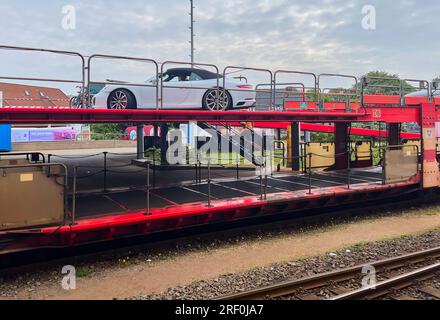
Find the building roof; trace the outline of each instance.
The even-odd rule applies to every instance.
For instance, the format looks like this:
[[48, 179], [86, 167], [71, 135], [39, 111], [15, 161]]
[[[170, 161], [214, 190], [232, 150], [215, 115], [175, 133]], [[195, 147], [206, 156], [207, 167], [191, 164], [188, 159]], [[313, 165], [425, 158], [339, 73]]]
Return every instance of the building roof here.
[[56, 88], [43, 87], [6, 83], [0, 83], [0, 90], [3, 94], [3, 98], [0, 102], [0, 107], [31, 107], [54, 108], [65, 108], [70, 106], [70, 98], [61, 90]]

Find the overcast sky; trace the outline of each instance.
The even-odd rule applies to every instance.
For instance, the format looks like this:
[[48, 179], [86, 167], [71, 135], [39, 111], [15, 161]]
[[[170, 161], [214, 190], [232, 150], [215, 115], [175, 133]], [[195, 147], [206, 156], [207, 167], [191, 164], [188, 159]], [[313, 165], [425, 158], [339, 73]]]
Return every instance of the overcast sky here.
[[[311, 71], [316, 73], [335, 72], [360, 75], [370, 70], [384, 70], [399, 74], [404, 78], [431, 79], [440, 73], [440, 45], [439, 38], [440, 2], [436, 0], [415, 1], [409, 0], [352, 1], [338, 0], [195, 0], [196, 24], [196, 61], [221, 65], [243, 65], [263, 68]], [[102, 53], [146, 57], [160, 60], [189, 60], [189, 0], [124, 0], [66, 0], [1, 0], [0, 44], [80, 51], [85, 54]], [[377, 11], [377, 30], [364, 30], [361, 23], [363, 18], [362, 9], [365, 5], [373, 5]], [[66, 5], [73, 5], [76, 9], [76, 30], [66, 30], [62, 29], [62, 8]], [[3, 67], [10, 71], [19, 66], [9, 64]], [[35, 60], [29, 59], [24, 62], [35, 66]]]

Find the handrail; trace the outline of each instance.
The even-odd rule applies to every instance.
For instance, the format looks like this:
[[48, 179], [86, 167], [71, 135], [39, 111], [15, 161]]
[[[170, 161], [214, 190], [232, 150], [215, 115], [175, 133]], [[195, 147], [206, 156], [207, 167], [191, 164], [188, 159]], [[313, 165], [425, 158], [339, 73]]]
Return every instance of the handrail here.
[[[274, 110], [276, 106], [276, 94], [280, 75], [284, 74], [310, 76], [313, 80], [313, 86], [309, 87], [302, 83], [298, 83], [303, 89], [303, 95], [313, 94], [318, 105], [322, 109], [324, 105], [323, 96], [345, 96], [347, 100], [347, 111], [350, 111], [353, 105], [358, 108], [359, 104], [352, 104], [352, 97], [360, 95], [360, 107], [365, 107], [365, 89], [369, 87], [384, 88], [389, 88], [399, 92], [402, 107], [405, 103], [406, 82], [419, 82], [419, 89], [426, 90], [427, 99], [432, 102], [434, 98], [434, 92], [438, 90], [438, 83], [424, 80], [410, 79], [402, 79], [387, 77], [363, 76], [360, 85], [357, 77], [350, 75], [331, 73], [316, 74], [311, 72], [288, 70], [279, 70], [273, 71], [269, 69], [237, 66], [227, 66], [223, 71], [223, 85], [220, 81], [221, 74], [218, 67], [214, 64], [171, 61], [159, 63], [155, 60], [146, 58], [115, 55], [95, 54], [88, 57], [87, 62], [84, 54], [77, 52], [14, 46], [0, 46], [0, 50], [48, 53], [77, 57], [81, 59], [81, 76], [78, 80], [32, 77], [14, 77], [0, 76], [0, 80], [5, 79], [20, 81], [31, 81], [81, 84], [79, 93], [82, 108], [85, 104], [92, 105], [91, 84], [116, 85], [114, 81], [92, 81], [93, 68], [92, 63], [95, 59], [106, 59], [135, 61], [154, 64], [155, 68], [155, 83], [122, 83], [125, 85], [155, 88], [156, 102], [156, 109], [164, 108], [164, 87], [168, 87], [164, 83], [163, 78], [158, 75], [164, 72], [165, 65], [174, 64], [211, 67], [217, 71], [217, 81], [218, 101], [220, 96], [220, 85], [226, 86], [227, 71], [233, 69], [248, 71], [264, 72], [270, 75], [270, 90], [260, 90], [262, 85], [257, 85], [255, 89], [233, 88], [228, 88], [229, 91], [262, 92], [270, 92], [269, 109]], [[322, 90], [321, 86], [323, 77], [339, 77], [353, 79], [355, 84], [353, 89], [343, 89], [347, 92], [341, 94], [328, 92], [327, 89]], [[213, 88], [180, 85], [171, 88], [191, 89], [211, 89]], [[371, 84], [368, 80], [386, 80], [392, 82], [389, 84]], [[246, 77], [240, 76], [239, 78], [248, 81]], [[12, 100], [13, 98], [7, 98], [3, 100]], [[227, 99], [223, 94], [222, 100]]]
[[10, 153], [0, 153], [0, 160], [4, 157], [24, 156], [27, 156], [26, 159], [29, 160], [29, 156], [31, 156], [38, 155], [38, 159], [40, 158], [40, 156], [42, 157], [43, 161], [43, 163], [46, 163], [46, 158], [44, 154], [40, 152], [12, 152]]
[[[270, 88], [271, 96], [269, 108], [272, 110], [274, 109], [273, 102], [274, 88], [273, 73], [272, 71], [268, 69], [256, 68], [249, 67], [231, 66], [226, 66], [223, 71], [223, 87], [225, 87], [226, 83], [226, 79], [227, 71], [233, 69], [250, 71], [254, 71], [266, 73], [270, 74], [271, 90]], [[249, 92], [251, 91], [256, 93], [258, 92], [255, 88], [254, 90], [244, 89], [229, 89], [229, 91], [244, 92]]]
[[82, 92], [83, 93], [86, 81], [86, 77], [85, 74], [86, 70], [86, 66], [85, 57], [81, 54], [77, 52], [71, 51], [67, 51], [50, 49], [34, 48], [30, 47], [10, 46], [0, 45], [0, 50], [7, 50], [29, 52], [33, 52], [50, 53], [60, 55], [71, 56], [80, 58], [81, 62], [81, 80], [61, 79], [47, 78], [25, 77], [0, 76], [0, 80], [28, 81], [39, 82], [69, 83], [81, 84]]
[[309, 72], [300, 71], [288, 70], [278, 70], [274, 72], [274, 86], [278, 85], [277, 84], [277, 76], [281, 74], [292, 74], [309, 76], [313, 77], [314, 81], [314, 87], [311, 88], [314, 89], [315, 102], [319, 101], [318, 100], [319, 94], [319, 84], [317, 75], [313, 73]]
[[134, 57], [125, 56], [109, 55], [99, 54], [95, 54], [90, 56], [87, 62], [88, 73], [87, 82], [87, 89], [89, 101], [86, 102], [91, 106], [91, 87], [90, 89], [91, 84], [115, 85], [116, 83], [108, 81], [102, 82], [91, 82], [91, 61], [94, 59], [108, 59], [134, 61], [154, 64], [156, 71], [156, 85], [150, 85], [146, 83], [144, 84], [136, 84], [124, 83], [124, 85], [136, 86], [143, 87], [152, 87], [156, 88], [156, 109], [159, 110], [159, 106], [158, 102], [159, 96], [159, 90], [158, 86], [159, 78], [158, 80], [159, 74], [159, 66], [157, 62], [153, 59]]
[[[220, 94], [220, 80], [219, 69], [216, 65], [212, 64], [200, 63], [193, 62], [171, 61], [166, 61], [161, 64], [160, 73], [161, 74], [160, 79], [160, 93], [161, 107], [163, 110], [164, 94], [164, 84], [163, 77], [164, 69], [165, 65], [186, 65], [206, 67], [214, 68], [216, 70], [217, 80], [217, 87], [216, 85], [217, 93], [217, 99], [219, 98]], [[185, 87], [179, 86], [177, 87], [171, 86], [168, 87], [170, 88], [189, 89], [189, 90], [196, 89], [212, 89], [212, 87], [188, 87], [190, 86]], [[217, 103], [217, 109], [219, 106], [218, 101]], [[223, 85], [223, 89], [225, 89], [225, 85]], [[224, 99], [223, 101], [223, 106], [224, 104]]]
[[[354, 87], [357, 91], [358, 85], [358, 79], [356, 76], [350, 75], [341, 74], [333, 73], [323, 73], [319, 75], [318, 76], [317, 84], [319, 89], [320, 89], [321, 83], [321, 79], [324, 77], [336, 77], [349, 79], [353, 79], [355, 83]], [[319, 93], [318, 100], [318, 104], [322, 109], [324, 105], [324, 103], [322, 96], [326, 94], [323, 94], [320, 90]], [[347, 99], [347, 110], [350, 110], [351, 106], [351, 101], [349, 96]]]

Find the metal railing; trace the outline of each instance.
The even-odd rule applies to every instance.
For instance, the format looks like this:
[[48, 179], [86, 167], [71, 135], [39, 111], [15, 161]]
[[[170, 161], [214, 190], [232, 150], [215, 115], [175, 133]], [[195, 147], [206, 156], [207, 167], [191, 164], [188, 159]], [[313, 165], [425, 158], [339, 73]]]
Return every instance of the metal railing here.
[[[222, 105], [219, 104], [220, 90], [220, 78], [219, 69], [216, 65], [210, 64], [189, 62], [173, 61], [166, 61], [161, 64], [160, 73], [160, 93], [161, 101], [160, 105], [163, 110], [164, 106], [164, 102], [165, 98], [164, 89], [169, 90], [183, 89], [188, 90], [210, 90], [214, 89], [217, 91], [216, 98], [217, 96], [216, 103], [216, 107], [220, 110], [224, 108], [225, 100], [222, 101]], [[206, 67], [214, 69], [217, 76], [216, 82], [217, 82], [216, 86], [212, 87], [212, 86], [205, 87], [197, 86], [177, 86], [173, 85], [172, 86], [173, 82], [164, 82], [163, 76], [165, 71], [165, 65], [188, 65], [192, 67]], [[225, 89], [225, 85], [224, 83], [222, 89]]]
[[[151, 99], [151, 106], [141, 102], [142, 107], [161, 109], [167, 107], [166, 98], [166, 92], [173, 89], [192, 90], [217, 90], [217, 99], [222, 100], [217, 102], [217, 109], [224, 110], [226, 95], [221, 93], [222, 89], [229, 92], [239, 92], [264, 93], [270, 96], [267, 106], [268, 110], [275, 110], [278, 87], [283, 84], [278, 82], [282, 75], [310, 77], [313, 82], [312, 86], [307, 86], [302, 82], [294, 82], [303, 90], [303, 94], [309, 101], [317, 103], [319, 111], [324, 111], [324, 103], [326, 98], [341, 100], [346, 103], [346, 111], [351, 112], [353, 108], [357, 109], [365, 106], [364, 96], [369, 93], [368, 89], [390, 90], [394, 94], [400, 96], [400, 105], [405, 105], [405, 94], [409, 91], [414, 91], [407, 84], [417, 82], [420, 90], [426, 90], [426, 96], [429, 101], [433, 101], [435, 92], [439, 90], [438, 82], [430, 83], [425, 80], [387, 78], [364, 76], [360, 84], [356, 76], [340, 74], [326, 73], [318, 75], [310, 72], [287, 70], [272, 71], [268, 69], [236, 66], [228, 66], [224, 68], [223, 72], [214, 64], [173, 61], [167, 61], [160, 63], [153, 59], [137, 57], [97, 54], [91, 55], [86, 61], [85, 56], [77, 52], [10, 46], [0, 46], [0, 50], [47, 53], [63, 56], [71, 56], [79, 59], [81, 63], [81, 79], [63, 79], [36, 77], [0, 76], [0, 80], [29, 81], [80, 84], [78, 96], [82, 107], [92, 107], [91, 85], [116, 85], [149, 88], [154, 88], [154, 95]], [[137, 62], [154, 66], [154, 81], [142, 83], [133, 83], [118, 81], [95, 81], [91, 78], [96, 72], [95, 63], [98, 60], [125, 61]], [[166, 72], [166, 67], [173, 64], [178, 65], [187, 65], [193, 67], [212, 68], [217, 75], [216, 83], [211, 86], [192, 86], [180, 83], [175, 85], [165, 82], [162, 75]], [[227, 87], [227, 78], [245, 80], [247, 84], [250, 79], [244, 76], [235, 77], [231, 74], [242, 71], [264, 73], [268, 75], [268, 80], [265, 85], [258, 85], [253, 88]], [[344, 89], [338, 88], [322, 88], [323, 78], [344, 78], [353, 80], [353, 87]], [[2, 101], [13, 101], [14, 97], [4, 97]], [[331, 92], [336, 89], [344, 90], [342, 92]]]
[[[351, 113], [352, 101], [352, 97], [358, 97], [358, 94], [356, 88], [358, 88], [358, 81], [357, 77], [350, 75], [331, 73], [323, 73], [318, 76], [317, 83], [317, 88], [321, 89], [321, 83], [323, 78], [337, 78], [350, 79], [355, 81], [353, 87], [356, 93], [349, 93], [349, 91], [354, 91], [352, 89], [342, 89], [347, 92], [342, 93], [343, 96], [346, 97], [346, 111]], [[341, 94], [324, 93], [326, 92], [319, 91], [318, 104], [320, 111], [324, 111], [324, 96], [340, 96]], [[342, 88], [336, 87], [332, 88], [326, 88], [329, 89], [337, 90]]]
[[[26, 156], [26, 160], [29, 161], [36, 163], [40, 162], [45, 163], [46, 163], [46, 157], [43, 153], [39, 152], [11, 152], [9, 153], [0, 153], [0, 160], [2, 160], [5, 158], [13, 158], [22, 156]], [[41, 157], [41, 162], [40, 160]]]
[[[413, 92], [418, 89], [416, 89], [409, 84], [416, 82], [419, 86], [419, 90], [426, 90], [426, 97], [428, 101], [433, 101], [433, 94], [430, 82], [425, 80], [407, 79], [392, 78], [382, 77], [368, 76], [366, 77], [362, 77], [360, 82], [360, 86], [361, 106], [365, 106], [364, 97], [368, 94], [375, 94], [378, 92], [382, 92], [382, 94], [386, 94], [395, 95], [400, 97], [400, 106], [404, 106], [406, 104], [405, 98], [407, 94]], [[375, 89], [375, 92], [368, 92], [368, 89]], [[371, 83], [373, 82], [381, 82], [379, 83]], [[386, 82], [390, 84], [382, 84]]]
[[[274, 72], [274, 90], [276, 90], [276, 87], [281, 83], [278, 83], [278, 80], [279, 76], [283, 74], [288, 75], [300, 75], [313, 78], [313, 87], [308, 87], [301, 83], [304, 87], [304, 91], [309, 90], [309, 92], [304, 92], [308, 94], [312, 93], [313, 99], [311, 99], [311, 102], [318, 102], [319, 98], [319, 86], [318, 77], [316, 74], [309, 72], [300, 71], [288, 70], [278, 70]], [[306, 102], [306, 99], [303, 101]]]
[[[271, 84], [258, 84], [256, 87], [257, 94], [256, 98], [256, 108], [254, 109], [260, 110], [262, 106], [262, 108], [267, 108], [271, 103], [262, 103], [262, 101], [269, 101], [272, 97], [274, 102], [272, 102], [274, 110], [286, 110], [286, 101], [292, 101], [307, 102], [307, 90], [311, 88], [306, 87], [303, 83], [298, 82], [296, 83], [277, 83], [273, 85], [274, 89], [273, 93], [265, 87], [271, 87]], [[269, 95], [269, 97], [262, 97], [261, 94], [263, 92]], [[257, 95], [260, 93], [260, 96]]]
[[[91, 97], [91, 85], [95, 84], [106, 85], [118, 85], [118, 82], [109, 81], [105, 81], [101, 82], [91, 81], [92, 71], [92, 60], [100, 59], [119, 60], [131, 61], [145, 63], [154, 65], [156, 72], [156, 83], [141, 83], [143, 84], [135, 83], [123, 83], [124, 86], [143, 87], [150, 87], [155, 88], [156, 99], [156, 109], [159, 110], [159, 65], [156, 61], [152, 59], [133, 57], [96, 54], [91, 56], [90, 56], [87, 62], [88, 73], [87, 82], [87, 86], [88, 96]], [[91, 106], [91, 100], [89, 100], [87, 105]]]
[[[200, 161], [196, 166], [196, 184], [203, 184], [204, 181], [207, 186], [207, 194], [206, 192], [207, 200], [207, 207], [212, 207], [213, 195], [212, 190], [212, 186], [215, 184], [216, 180], [212, 175], [213, 168], [212, 167], [211, 159], [209, 157], [206, 159], [206, 173], [207, 171], [206, 179], [202, 179], [202, 165]], [[259, 181], [259, 189], [260, 191], [258, 197], [259, 200], [267, 200], [268, 188], [268, 178], [269, 174], [267, 168], [267, 160], [265, 162], [259, 165], [254, 165], [255, 169], [258, 169], [258, 173], [256, 177]], [[237, 165], [237, 181], [241, 181], [240, 176], [239, 178], [238, 163]], [[225, 180], [223, 176], [221, 180]]]
[[[109, 185], [109, 174], [138, 174], [144, 172], [144, 170], [130, 171], [125, 171], [122, 169], [135, 168], [139, 166], [133, 165], [133, 160], [138, 159], [140, 155], [151, 161], [153, 168], [153, 178], [152, 176], [153, 187], [156, 183], [156, 167], [160, 161], [158, 158], [159, 150], [147, 150], [141, 154], [136, 153], [122, 154], [107, 152], [103, 152], [91, 155], [77, 156], [66, 156], [50, 154], [48, 156], [48, 163], [51, 163], [53, 159], [60, 159], [66, 161], [68, 166], [73, 166], [76, 170], [76, 174], [72, 175], [78, 180], [83, 180], [97, 176], [102, 175], [102, 182], [101, 187], [91, 189], [94, 191], [108, 192], [110, 188]], [[97, 165], [90, 165], [86, 164], [82, 165], [77, 165], [78, 161], [84, 160], [96, 158]], [[132, 185], [127, 187], [132, 189], [142, 187], [141, 185]], [[80, 169], [86, 170], [86, 173], [82, 175], [79, 174]], [[118, 160], [115, 158], [129, 158], [129, 160], [124, 159]]]
[[76, 80], [68, 79], [64, 79], [32, 77], [28, 77], [6, 76], [0, 75], [0, 80], [24, 81], [33, 82], [50, 82], [54, 83], [75, 84], [79, 84], [83, 88], [85, 88], [86, 78], [86, 62], [84, 56], [78, 52], [57, 50], [47, 49], [43, 49], [26, 47], [10, 46], [0, 46], [0, 51], [8, 51], [31, 52], [35, 52], [52, 54], [60, 56], [69, 56], [79, 58], [81, 63], [81, 78]]
[[[270, 81], [269, 81], [271, 85], [270, 94], [271, 96], [270, 101], [270, 105], [268, 106], [269, 110], [273, 110], [275, 106], [273, 104], [274, 85], [273, 77], [273, 73], [271, 70], [267, 69], [247, 67], [235, 66], [228, 66], [224, 68], [223, 73], [223, 88], [227, 87], [226, 86], [226, 76], [228, 75], [228, 71], [231, 72], [231, 70], [237, 70], [234, 72], [246, 70], [247, 71], [252, 71], [256, 72], [263, 73], [270, 75]], [[232, 88], [228, 88], [228, 91], [233, 92], [252, 92], [256, 94], [258, 94], [258, 92], [268, 92], [265, 90], [257, 90], [257, 88], [249, 89]]]

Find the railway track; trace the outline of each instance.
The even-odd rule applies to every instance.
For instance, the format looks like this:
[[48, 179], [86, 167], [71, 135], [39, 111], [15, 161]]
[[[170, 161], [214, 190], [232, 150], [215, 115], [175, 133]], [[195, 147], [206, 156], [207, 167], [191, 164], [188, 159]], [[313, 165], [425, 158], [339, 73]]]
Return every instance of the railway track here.
[[[422, 283], [440, 274], [440, 247], [375, 262], [368, 265], [362, 265], [313, 276], [297, 280], [288, 281], [258, 289], [222, 297], [217, 300], [339, 300], [362, 299], [375, 299], [385, 297], [392, 299], [406, 299], [411, 298], [401, 292], [411, 286], [416, 286], [421, 293], [426, 294], [435, 299], [440, 300], [440, 290]], [[367, 276], [370, 281], [373, 275], [375, 282], [369, 281], [362, 285]]]

